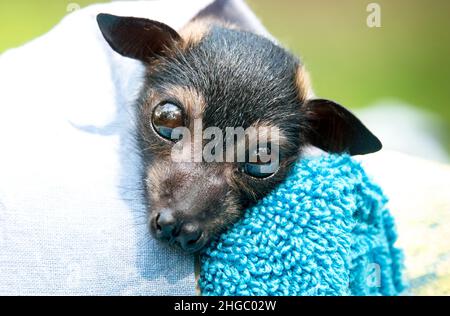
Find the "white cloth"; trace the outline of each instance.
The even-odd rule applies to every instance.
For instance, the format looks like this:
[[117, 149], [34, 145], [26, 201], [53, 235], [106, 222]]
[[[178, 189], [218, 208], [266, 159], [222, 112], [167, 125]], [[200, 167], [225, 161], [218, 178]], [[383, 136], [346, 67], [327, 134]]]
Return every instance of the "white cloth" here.
[[[145, 207], [140, 194], [139, 171], [140, 162], [132, 141], [133, 121], [133, 104], [141, 85], [143, 66], [138, 62], [121, 56], [112, 51], [100, 34], [95, 17], [101, 12], [125, 16], [138, 16], [158, 20], [178, 29], [209, 4], [213, 0], [164, 0], [166, 1], [117, 2], [92, 6], [72, 13], [66, 17], [50, 32], [20, 48], [7, 51], [0, 58], [0, 295], [21, 294], [82, 294], [132, 294], [143, 295], [154, 294], [189, 295], [195, 293], [194, 265], [193, 258], [156, 242], [148, 236]], [[219, 14], [262, 32], [263, 28], [242, 1], [219, 1], [203, 12]]]

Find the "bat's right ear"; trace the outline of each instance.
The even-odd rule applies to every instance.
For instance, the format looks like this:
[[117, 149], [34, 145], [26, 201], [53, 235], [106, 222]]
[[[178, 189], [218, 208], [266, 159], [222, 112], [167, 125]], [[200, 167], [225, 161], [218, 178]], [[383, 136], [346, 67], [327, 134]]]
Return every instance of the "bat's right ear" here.
[[323, 99], [314, 99], [306, 102], [302, 108], [309, 127], [306, 136], [310, 144], [329, 152], [338, 153], [346, 152], [352, 155], [359, 155], [371, 153], [378, 151], [382, 148], [381, 142], [357, 117], [344, 107], [332, 101]]
[[148, 19], [131, 17], [121, 17], [102, 13], [97, 16], [97, 21], [100, 29], [105, 39], [109, 44], [113, 50], [122, 55], [131, 58], [137, 59], [146, 62], [157, 56], [162, 54], [178, 43], [182, 41], [180, 35], [170, 27], [162, 23]]

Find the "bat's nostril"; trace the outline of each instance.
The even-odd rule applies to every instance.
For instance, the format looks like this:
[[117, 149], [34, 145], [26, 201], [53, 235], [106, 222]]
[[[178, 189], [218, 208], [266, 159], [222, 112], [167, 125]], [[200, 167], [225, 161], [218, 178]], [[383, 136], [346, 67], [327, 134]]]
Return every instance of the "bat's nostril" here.
[[156, 229], [159, 234], [161, 238], [169, 240], [175, 237], [178, 225], [176, 220], [171, 209], [162, 209], [158, 214], [155, 221], [156, 225]]
[[191, 249], [196, 247], [198, 242], [201, 238], [203, 233], [199, 226], [195, 224], [191, 223], [186, 223], [183, 227], [180, 234], [177, 238], [182, 248], [186, 250], [191, 250]]
[[160, 217], [160, 213], [158, 213], [155, 220], [157, 231], [161, 231], [162, 228], [161, 227], [159, 224], [159, 222], [158, 222]]
[[193, 245], [201, 238], [202, 234], [200, 231], [194, 236], [191, 236], [193, 237], [189, 240], [188, 240], [187, 244], [189, 245]]
[[173, 211], [170, 209], [163, 209], [157, 216], [157, 224], [162, 227], [168, 225], [173, 225], [176, 221], [174, 216], [173, 215]]

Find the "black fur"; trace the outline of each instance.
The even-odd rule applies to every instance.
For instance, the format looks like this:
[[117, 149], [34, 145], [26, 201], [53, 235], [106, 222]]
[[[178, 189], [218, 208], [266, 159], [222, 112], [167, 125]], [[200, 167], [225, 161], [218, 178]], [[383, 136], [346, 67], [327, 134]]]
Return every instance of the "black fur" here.
[[[248, 32], [223, 27], [218, 24], [211, 27], [195, 45], [182, 46], [181, 37], [174, 36], [173, 30], [165, 26], [170, 41], [164, 39], [158, 26], [154, 40], [162, 41], [162, 45], [151, 44], [159, 50], [138, 58], [147, 63], [148, 69], [139, 104], [140, 143], [148, 179], [146, 186], [147, 198], [150, 203], [150, 223], [153, 233], [157, 236], [179, 244], [188, 251], [197, 251], [216, 235], [238, 220], [244, 210], [276, 187], [285, 177], [294, 161], [298, 159], [303, 147], [309, 143], [333, 152], [347, 151], [353, 154], [366, 153], [380, 149], [381, 143], [350, 112], [330, 101], [317, 102], [306, 101], [305, 91], [297, 87], [297, 78], [300, 62], [296, 57], [267, 39]], [[173, 146], [172, 142], [162, 139], [152, 127], [152, 113], [157, 104], [150, 100], [152, 95], [158, 95], [167, 101], [185, 107], [182, 100], [175, 99], [166, 92], [172, 87], [181, 87], [198, 92], [204, 100], [205, 106], [202, 116], [203, 128], [218, 127], [223, 130], [227, 127], [248, 127], [258, 122], [278, 127], [288, 142], [280, 146], [280, 169], [271, 176], [261, 179], [250, 176], [240, 170], [240, 163], [209, 163], [203, 162], [184, 164], [172, 162], [168, 154]], [[123, 46], [128, 49], [134, 46], [125, 38], [114, 39], [114, 33], [108, 33], [110, 45], [123, 54]], [[136, 26], [133, 18], [118, 18], [127, 22], [115, 24]], [[146, 30], [153, 28], [154, 21], [138, 19], [139, 23], [148, 24]], [[142, 53], [142, 48], [136, 47], [137, 52], [127, 52], [133, 58]], [[189, 126], [192, 119], [186, 111], [185, 125]], [[184, 243], [182, 235], [189, 235], [190, 243]], [[170, 235], [162, 233], [166, 226], [170, 228]], [[108, 28], [112, 21], [108, 17], [108, 25], [102, 27]], [[118, 33], [126, 34], [126, 29]], [[145, 38], [141, 43], [153, 38]]]
[[[204, 96], [207, 106], [203, 116], [203, 127], [215, 126], [220, 128], [241, 126], [245, 128], [258, 121], [264, 121], [279, 127], [289, 140], [280, 157], [282, 161], [295, 159], [302, 144], [302, 124], [304, 120], [299, 109], [301, 105], [295, 81], [296, 72], [299, 64], [299, 60], [283, 49], [264, 38], [251, 33], [214, 26], [201, 42], [197, 45], [184, 51], [178, 51], [175, 55], [167, 57], [161, 56], [159, 61], [163, 66], [159, 67], [154, 71], [150, 72], [146, 79], [145, 89], [152, 90], [162, 90], [169, 85], [183, 86], [187, 87], [192, 86]], [[266, 193], [265, 185], [259, 188], [260, 181], [256, 181], [257, 191], [258, 197]], [[278, 182], [277, 176], [270, 182]], [[144, 91], [144, 95], [148, 95], [151, 91]]]

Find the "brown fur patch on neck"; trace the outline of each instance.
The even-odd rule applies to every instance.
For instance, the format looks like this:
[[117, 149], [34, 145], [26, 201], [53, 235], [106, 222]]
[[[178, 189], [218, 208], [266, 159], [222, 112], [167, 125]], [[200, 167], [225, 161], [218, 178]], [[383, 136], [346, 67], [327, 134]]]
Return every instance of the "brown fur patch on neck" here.
[[310, 77], [304, 66], [305, 65], [299, 65], [297, 69], [296, 78], [296, 85], [300, 101], [303, 102], [307, 100], [310, 94], [311, 88]]
[[210, 30], [212, 26], [216, 25], [222, 27], [230, 29], [238, 29], [237, 26], [219, 19], [209, 16], [198, 18], [193, 20], [184, 26], [179, 32], [179, 33], [183, 40], [182, 48], [186, 49], [186, 48], [194, 46], [201, 42], [202, 39], [207, 35]]
[[181, 29], [179, 33], [183, 40], [183, 48], [191, 47], [197, 45], [205, 36], [209, 32], [211, 25], [207, 20], [201, 19], [197, 19], [190, 22]]

